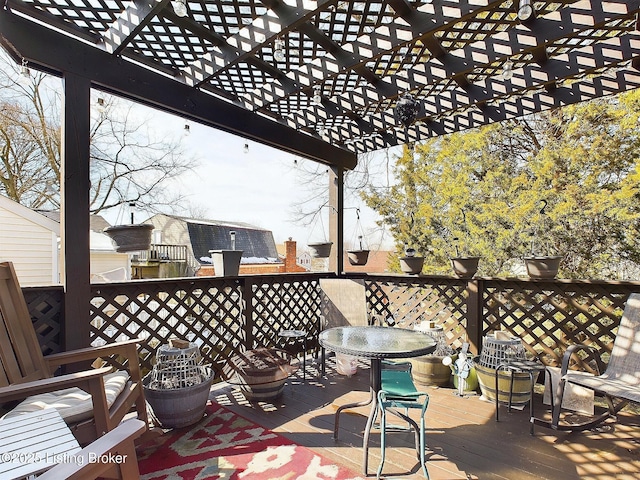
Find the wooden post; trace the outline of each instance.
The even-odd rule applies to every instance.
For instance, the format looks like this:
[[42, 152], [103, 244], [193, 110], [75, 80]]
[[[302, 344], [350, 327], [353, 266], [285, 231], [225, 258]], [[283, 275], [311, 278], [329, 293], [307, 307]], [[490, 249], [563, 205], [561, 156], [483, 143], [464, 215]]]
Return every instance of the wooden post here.
[[329, 178], [329, 240], [333, 242], [329, 264], [329, 270], [340, 275], [343, 271], [344, 255], [344, 244], [343, 240], [344, 234], [344, 192], [343, 188], [344, 178], [344, 169], [340, 167], [331, 167]]
[[236, 280], [242, 290], [242, 295], [243, 299], [241, 304], [244, 309], [245, 320], [244, 324], [246, 344], [246, 349], [251, 350], [259, 347], [253, 343], [255, 342], [253, 331], [255, 322], [253, 312], [254, 312], [254, 308], [252, 300], [254, 294], [253, 291], [253, 277], [243, 276]]
[[64, 73], [63, 78], [64, 92], [63, 107], [61, 163], [61, 250], [63, 257], [61, 264], [62, 281], [65, 293], [64, 308], [64, 349], [68, 350], [90, 346], [90, 262], [89, 191], [90, 187], [89, 170], [90, 140], [90, 91], [91, 87], [89, 79], [72, 74]]
[[483, 312], [482, 299], [482, 293], [484, 286], [484, 282], [479, 279], [471, 279], [467, 281], [467, 324], [466, 326], [468, 338], [470, 345], [470, 352], [475, 355], [478, 355], [482, 347], [483, 327], [482, 310]]

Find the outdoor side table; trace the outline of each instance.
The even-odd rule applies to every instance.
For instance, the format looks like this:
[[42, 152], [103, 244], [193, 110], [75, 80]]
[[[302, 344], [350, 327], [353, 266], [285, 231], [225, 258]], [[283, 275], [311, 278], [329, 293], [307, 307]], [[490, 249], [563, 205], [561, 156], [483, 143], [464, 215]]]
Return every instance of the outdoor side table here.
[[68, 462], [73, 462], [81, 449], [71, 431], [56, 409], [51, 408], [32, 412], [0, 420], [0, 478], [7, 480], [16, 479], [22, 479], [47, 470], [59, 463]]
[[303, 381], [307, 382], [306, 381], [306, 365], [307, 343], [306, 339], [307, 335], [307, 332], [303, 330], [282, 330], [278, 332], [278, 336], [284, 339], [286, 343], [292, 340], [296, 340], [302, 339], [303, 349]]
[[512, 403], [514, 379], [514, 374], [519, 373], [525, 373], [529, 375], [530, 389], [530, 397], [529, 401], [530, 411], [530, 432], [533, 436], [533, 429], [534, 407], [533, 403], [534, 385], [534, 374], [545, 370], [545, 365], [536, 360], [515, 360], [507, 362], [503, 362], [496, 368], [495, 375], [495, 392], [496, 414], [496, 421], [499, 421], [499, 372], [502, 370], [511, 372], [508, 406], [508, 412], [510, 412]]

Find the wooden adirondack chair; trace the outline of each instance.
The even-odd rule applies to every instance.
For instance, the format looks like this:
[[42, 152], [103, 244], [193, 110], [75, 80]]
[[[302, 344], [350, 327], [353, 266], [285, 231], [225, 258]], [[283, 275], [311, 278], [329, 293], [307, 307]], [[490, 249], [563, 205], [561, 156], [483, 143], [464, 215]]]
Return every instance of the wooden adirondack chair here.
[[[614, 418], [619, 411], [630, 402], [640, 403], [640, 294], [631, 294], [627, 300], [608, 364], [605, 371], [599, 356], [596, 352], [594, 356], [597, 362], [598, 375], [586, 375], [570, 371], [569, 366], [571, 356], [581, 350], [592, 351], [591, 347], [584, 345], [571, 345], [564, 354], [561, 369], [561, 378], [554, 396], [552, 418], [550, 422], [536, 418], [532, 419], [532, 423], [564, 431], [578, 431], [592, 428], [609, 418]], [[561, 421], [561, 411], [563, 397], [567, 384], [574, 384], [594, 391], [595, 394], [604, 397], [608, 407], [606, 411], [583, 422], [575, 423], [569, 423]]]
[[[9, 416], [45, 408], [52, 402], [71, 429], [80, 444], [84, 446], [118, 426], [126, 415], [135, 408], [138, 417], [148, 427], [149, 423], [142, 385], [137, 350], [138, 340], [129, 341], [43, 356], [12, 262], [0, 263], [0, 409], [6, 410], [9, 402], [24, 400], [4, 416]], [[82, 362], [91, 362], [115, 355], [122, 360], [128, 371], [112, 372], [111, 366], [57, 376], [52, 375], [60, 366]], [[89, 397], [79, 401], [78, 396]]]

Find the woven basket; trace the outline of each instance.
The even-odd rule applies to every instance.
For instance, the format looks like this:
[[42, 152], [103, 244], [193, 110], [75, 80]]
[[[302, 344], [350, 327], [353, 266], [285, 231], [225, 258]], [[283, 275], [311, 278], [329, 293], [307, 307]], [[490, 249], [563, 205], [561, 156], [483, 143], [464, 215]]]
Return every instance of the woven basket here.
[[[530, 391], [531, 387], [530, 378], [527, 373], [514, 373], [507, 371], [501, 371], [498, 375], [498, 393], [495, 388], [495, 373], [498, 366], [513, 360], [526, 360], [525, 350], [520, 338], [508, 336], [499, 332], [495, 334], [490, 334], [484, 337], [481, 355], [475, 359], [475, 366], [482, 395], [489, 400], [495, 400], [497, 394], [499, 402], [506, 403], [509, 399], [509, 391], [512, 375], [513, 377], [513, 389], [512, 406], [518, 406], [525, 405], [530, 399]], [[538, 371], [534, 375], [534, 383], [537, 379]]]
[[510, 338], [498, 339], [495, 334], [490, 334], [484, 337], [482, 350], [478, 362], [479, 366], [495, 369], [501, 364], [511, 360], [526, 360], [525, 351], [520, 338]]
[[167, 345], [161, 345], [158, 349], [156, 355], [156, 362], [151, 372], [148, 387], [152, 389], [173, 389], [190, 387], [203, 382], [205, 378], [202, 367], [202, 359], [197, 345], [192, 343], [186, 348], [177, 348]]

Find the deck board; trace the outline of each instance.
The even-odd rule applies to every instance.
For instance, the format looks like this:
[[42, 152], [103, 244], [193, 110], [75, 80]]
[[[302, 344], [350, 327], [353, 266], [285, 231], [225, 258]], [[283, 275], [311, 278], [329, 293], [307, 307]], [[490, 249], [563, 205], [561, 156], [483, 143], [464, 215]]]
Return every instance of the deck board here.
[[[452, 388], [428, 387], [430, 402], [427, 414], [428, 469], [432, 480], [458, 479], [517, 480], [551, 479], [574, 480], [640, 479], [640, 418], [632, 413], [623, 411], [613, 431], [570, 433], [536, 427], [534, 436], [529, 435], [529, 408], [509, 412], [501, 406], [500, 422], [495, 422], [495, 405], [481, 399], [479, 395], [459, 397]], [[334, 415], [337, 406], [354, 400], [368, 398], [369, 373], [366, 363], [361, 363], [356, 374], [350, 378], [336, 374], [331, 358], [327, 364], [326, 378], [316, 378], [313, 362], [308, 359], [307, 382], [302, 382], [300, 372], [288, 382], [281, 397], [271, 403], [248, 403], [235, 387], [224, 383], [213, 386], [210, 398], [251, 420], [308, 447], [332, 461], [345, 466], [362, 475], [362, 438], [369, 407], [360, 407], [341, 415], [338, 441], [332, 438]], [[423, 479], [414, 449], [412, 433], [394, 432], [388, 435], [388, 447], [383, 477], [406, 480]], [[369, 474], [373, 478], [380, 458], [379, 435], [375, 430], [370, 437]], [[537, 392], [533, 399], [537, 415], [547, 415], [547, 407], [542, 404], [542, 395]]]

